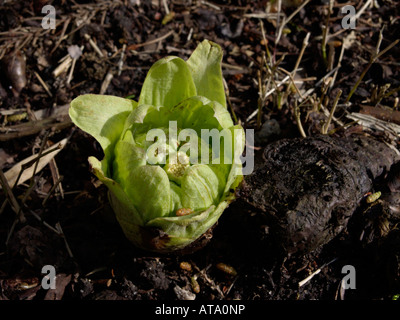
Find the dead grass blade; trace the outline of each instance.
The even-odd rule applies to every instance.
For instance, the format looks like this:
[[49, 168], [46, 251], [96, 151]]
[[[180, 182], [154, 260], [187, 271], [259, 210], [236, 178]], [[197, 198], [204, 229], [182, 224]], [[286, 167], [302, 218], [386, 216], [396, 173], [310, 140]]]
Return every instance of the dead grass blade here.
[[42, 170], [63, 148], [65, 146], [68, 139], [66, 138], [60, 141], [53, 146], [44, 150], [39, 159], [38, 160], [38, 155], [33, 155], [23, 160], [16, 164], [4, 174], [5, 177], [8, 182], [8, 184], [14, 186], [15, 182], [18, 185], [30, 179], [35, 171], [36, 173]]

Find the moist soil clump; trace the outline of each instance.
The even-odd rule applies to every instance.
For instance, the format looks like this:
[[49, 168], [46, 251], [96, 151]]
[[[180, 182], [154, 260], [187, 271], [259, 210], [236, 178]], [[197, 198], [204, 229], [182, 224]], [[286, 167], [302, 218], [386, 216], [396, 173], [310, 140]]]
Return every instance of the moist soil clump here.
[[271, 233], [275, 234], [278, 243], [286, 253], [291, 254], [298, 252], [307, 253], [330, 241], [346, 227], [349, 219], [367, 193], [372, 189], [374, 182], [387, 177], [392, 166], [399, 158], [396, 152], [384, 143], [370, 137], [359, 135], [352, 135], [347, 137], [340, 137], [318, 136], [301, 139], [280, 140], [269, 145], [265, 148], [263, 153], [264, 165], [245, 180], [245, 184], [242, 190], [242, 198], [246, 200], [265, 213]]

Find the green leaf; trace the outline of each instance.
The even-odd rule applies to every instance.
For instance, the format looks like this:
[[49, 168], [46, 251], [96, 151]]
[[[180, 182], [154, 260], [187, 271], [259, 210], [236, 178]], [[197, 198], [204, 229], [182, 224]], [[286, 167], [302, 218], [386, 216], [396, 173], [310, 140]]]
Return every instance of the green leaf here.
[[159, 228], [168, 234], [168, 241], [165, 245], [167, 250], [170, 251], [184, 247], [198, 238], [216, 223], [219, 218], [228, 205], [228, 202], [224, 201], [215, 206], [213, 205], [206, 210], [193, 213], [185, 216], [165, 217], [153, 219], [147, 223], [147, 227], [155, 227]]
[[185, 61], [178, 57], [170, 56], [158, 61], [151, 67], [147, 75], [142, 88], [139, 99], [139, 105], [151, 105], [157, 107], [163, 106], [166, 107], [173, 107], [183, 100], [196, 95], [196, 88], [194, 84], [192, 76]]
[[[234, 125], [231, 117], [227, 109], [223, 107], [220, 103], [213, 101], [201, 96], [194, 96], [183, 101], [179, 104], [171, 109], [171, 110], [163, 116], [169, 120], [178, 120], [178, 128], [193, 128], [201, 136], [201, 129], [216, 129], [220, 130], [224, 128], [229, 128]], [[161, 107], [160, 111], [162, 111]]]
[[[123, 220], [136, 225], [143, 225], [142, 219], [130, 198], [128, 196], [123, 189], [120, 184], [113, 180], [105, 176], [103, 169], [104, 160], [101, 162], [94, 157], [89, 157], [89, 163], [91, 167], [92, 172], [96, 175], [99, 180], [107, 186], [109, 190], [113, 195], [114, 199], [114, 203], [118, 204], [118, 208], [122, 208], [124, 210], [117, 210], [113, 204], [112, 206], [116, 213], [118, 213], [117, 220]], [[115, 198], [119, 200], [115, 202]]]
[[222, 128], [227, 128], [225, 129], [232, 127], [234, 124], [231, 115], [227, 109], [227, 108], [222, 105], [216, 101], [212, 101], [207, 104], [214, 109], [214, 117], [217, 119], [220, 124]]
[[129, 178], [130, 172], [139, 167], [146, 165], [146, 155], [144, 150], [136, 145], [132, 135], [132, 131], [127, 131], [123, 139], [119, 140], [116, 145], [114, 150], [113, 173], [113, 178], [123, 186], [126, 186], [128, 178]]
[[223, 53], [219, 45], [207, 40], [205, 40], [199, 44], [187, 61], [191, 73], [197, 90], [197, 95], [205, 97], [212, 101], [216, 101], [226, 108], [226, 100], [221, 67]]
[[172, 215], [179, 209], [182, 208], [181, 197], [181, 188], [173, 182], [170, 182], [171, 196], [170, 211]]
[[245, 134], [243, 129], [240, 125], [236, 125], [230, 128], [232, 133], [233, 141], [232, 140], [233, 146], [232, 145], [233, 152], [233, 156], [231, 169], [227, 178], [226, 188], [225, 186], [224, 194], [229, 194], [230, 190], [234, 190], [240, 183], [243, 179], [242, 170], [242, 165], [240, 157], [243, 153], [246, 141], [245, 140]]
[[214, 110], [207, 104], [211, 102], [204, 97], [194, 96], [183, 101], [178, 105], [172, 108], [169, 113], [164, 116], [170, 120], [176, 120], [178, 123], [178, 128], [189, 128], [194, 129], [199, 136], [201, 133], [201, 129], [207, 129], [218, 128], [219, 124], [217, 120], [214, 116]]
[[171, 206], [171, 199], [170, 182], [166, 173], [161, 167], [157, 166], [146, 165], [137, 168], [130, 172], [127, 180], [126, 181], [125, 190], [141, 216], [142, 220], [146, 223], [148, 221], [157, 217], [161, 217], [169, 215]]
[[91, 135], [99, 142], [105, 153], [106, 153], [111, 145], [111, 149], [119, 138], [124, 127], [125, 120], [128, 116], [137, 105], [135, 101], [118, 97], [105, 95], [85, 94], [77, 97], [71, 102], [69, 112], [70, 117], [74, 124], [84, 131]]
[[211, 101], [204, 97], [196, 96], [187, 99], [172, 108], [164, 107], [155, 107], [148, 105], [140, 105], [130, 114], [126, 121], [123, 135], [129, 130], [133, 131], [135, 141], [140, 134], [145, 136], [150, 129], [157, 128], [162, 128], [167, 133], [171, 121], [176, 121], [177, 129], [192, 129], [196, 132], [198, 136], [201, 136], [201, 129], [207, 129], [211, 130], [214, 129], [221, 130], [225, 128], [228, 129], [234, 125], [228, 110], [222, 106], [217, 102]]
[[[149, 114], [157, 114], [159, 108], [149, 105], [140, 105], [132, 111], [126, 119], [124, 126], [124, 129], [123, 134], [125, 134], [126, 130], [133, 129], [132, 126], [133, 125], [138, 123], [141, 127], [146, 117], [147, 119]], [[149, 126], [145, 128], [143, 128], [142, 132], [148, 131], [150, 129], [156, 127], [160, 127], [158, 126]], [[157, 117], [151, 117], [149, 118], [153, 118], [157, 119]]]
[[209, 166], [202, 164], [192, 166], [186, 170], [181, 183], [181, 200], [184, 208], [189, 208], [195, 211], [207, 209], [218, 201], [219, 197], [225, 186], [225, 184], [221, 185], [220, 181], [214, 171]]

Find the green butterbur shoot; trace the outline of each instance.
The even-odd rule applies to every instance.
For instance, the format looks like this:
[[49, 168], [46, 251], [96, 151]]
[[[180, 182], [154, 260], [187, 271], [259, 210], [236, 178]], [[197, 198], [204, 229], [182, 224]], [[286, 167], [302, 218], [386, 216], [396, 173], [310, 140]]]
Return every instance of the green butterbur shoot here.
[[199, 238], [215, 224], [230, 202], [234, 200], [234, 191], [242, 179], [242, 167], [240, 156], [244, 148], [244, 132], [241, 126], [234, 124], [227, 109], [221, 69], [222, 51], [217, 44], [204, 40], [196, 49], [187, 61], [171, 56], [161, 59], [152, 66], [147, 75], [137, 102], [113, 96], [87, 94], [78, 97], [72, 101], [69, 113], [72, 120], [79, 128], [93, 136], [103, 148], [105, 156], [101, 161], [93, 157], [88, 158], [92, 171], [109, 189], [109, 200], [124, 233], [138, 247], [157, 252], [168, 252], [184, 248]]

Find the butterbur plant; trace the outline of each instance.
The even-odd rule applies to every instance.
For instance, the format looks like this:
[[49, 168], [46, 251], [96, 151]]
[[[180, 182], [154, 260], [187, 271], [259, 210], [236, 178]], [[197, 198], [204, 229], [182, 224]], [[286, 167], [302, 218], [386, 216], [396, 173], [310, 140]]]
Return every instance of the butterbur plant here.
[[71, 102], [69, 114], [72, 120], [79, 128], [93, 136], [99, 143], [104, 151], [104, 158], [100, 161], [94, 157], [89, 158], [91, 170], [109, 189], [109, 200], [123, 231], [127, 238], [140, 248], [158, 252], [167, 252], [185, 248], [204, 234], [215, 224], [225, 209], [235, 198], [234, 191], [242, 179], [242, 165], [240, 157], [244, 149], [245, 139], [244, 131], [240, 125], [235, 125], [227, 109], [221, 69], [222, 51], [217, 44], [204, 40], [195, 50], [187, 61], [175, 56], [168, 56], [156, 62], [150, 69], [145, 79], [138, 101], [113, 96], [88, 94], [79, 96]]

